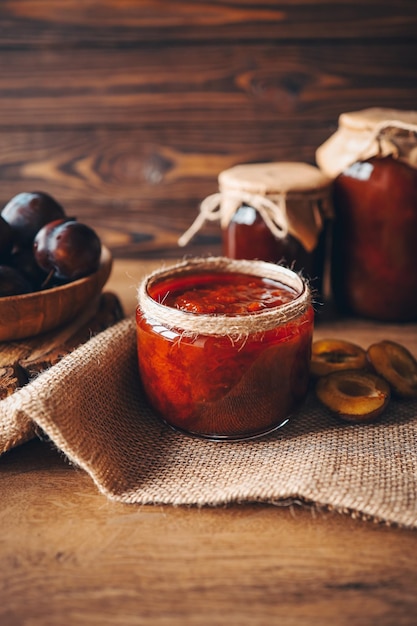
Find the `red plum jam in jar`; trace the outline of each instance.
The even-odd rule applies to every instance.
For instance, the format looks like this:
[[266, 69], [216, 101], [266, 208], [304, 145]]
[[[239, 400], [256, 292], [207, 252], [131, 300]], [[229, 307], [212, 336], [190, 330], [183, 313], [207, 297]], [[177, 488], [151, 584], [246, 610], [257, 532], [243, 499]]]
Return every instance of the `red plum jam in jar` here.
[[139, 285], [137, 316], [137, 341], [139, 369], [144, 390], [151, 407], [169, 425], [185, 433], [216, 440], [240, 440], [268, 433], [284, 425], [292, 414], [302, 403], [307, 393], [314, 317], [308, 284], [292, 270], [263, 261], [241, 261], [218, 257], [191, 260], [154, 272]]
[[331, 267], [332, 289], [336, 306], [342, 314], [354, 314], [384, 322], [407, 322], [417, 320], [417, 111], [407, 111], [374, 108], [340, 115], [338, 130], [317, 151], [317, 159], [322, 169], [330, 176], [334, 176], [334, 222]]

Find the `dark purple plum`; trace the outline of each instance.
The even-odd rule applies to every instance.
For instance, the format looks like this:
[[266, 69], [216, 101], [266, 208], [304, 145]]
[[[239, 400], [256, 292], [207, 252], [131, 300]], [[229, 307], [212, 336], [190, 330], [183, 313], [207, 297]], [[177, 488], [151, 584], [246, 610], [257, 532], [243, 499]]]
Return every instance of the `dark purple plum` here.
[[73, 219], [68, 218], [52, 221], [41, 228], [34, 239], [33, 250], [36, 261], [43, 270], [58, 280], [72, 281], [90, 274], [98, 270], [101, 253], [101, 242], [94, 230], [88, 226]]
[[35, 259], [32, 247], [30, 248], [24, 248], [13, 251], [9, 258], [9, 260], [7, 264], [21, 272], [30, 282], [33, 286], [33, 290], [37, 290], [40, 289], [47, 276], [46, 272], [39, 266]]
[[61, 219], [65, 217], [65, 212], [62, 206], [58, 203], [49, 195], [44, 192], [22, 192], [13, 197], [2, 210], [1, 215], [5, 221], [9, 224], [12, 230], [15, 244], [19, 247], [24, 247], [31, 246], [35, 236], [40, 229], [46, 224], [57, 219]]
[[0, 216], [0, 259], [5, 260], [9, 255], [13, 247], [13, 233], [11, 228], [4, 218]]
[[19, 295], [31, 292], [33, 288], [31, 284], [21, 272], [16, 269], [6, 265], [0, 265], [0, 297]]

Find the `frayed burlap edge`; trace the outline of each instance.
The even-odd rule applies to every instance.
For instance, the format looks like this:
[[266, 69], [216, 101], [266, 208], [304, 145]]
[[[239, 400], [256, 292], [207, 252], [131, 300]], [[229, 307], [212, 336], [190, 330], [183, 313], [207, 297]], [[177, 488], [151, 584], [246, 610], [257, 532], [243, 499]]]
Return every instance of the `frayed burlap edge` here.
[[174, 432], [154, 415], [147, 404], [138, 378], [134, 319], [128, 319], [96, 336], [28, 385], [0, 403], [0, 424], [11, 418], [32, 421], [71, 462], [88, 473], [101, 493], [113, 501], [135, 504], [169, 504], [177, 506], [223, 506], [235, 503], [264, 503], [275, 505], [286, 502], [303, 502], [318, 510], [327, 509], [380, 523], [410, 528], [417, 528], [417, 403], [393, 403], [379, 424], [351, 426], [337, 422], [320, 407], [311, 393], [303, 408], [284, 429], [259, 440], [236, 443], [219, 443], [199, 440]]

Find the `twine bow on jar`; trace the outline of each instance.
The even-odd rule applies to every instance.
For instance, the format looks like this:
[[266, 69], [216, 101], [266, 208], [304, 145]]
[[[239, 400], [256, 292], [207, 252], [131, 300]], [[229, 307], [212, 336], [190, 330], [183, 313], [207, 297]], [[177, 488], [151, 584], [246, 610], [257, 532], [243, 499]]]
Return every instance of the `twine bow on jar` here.
[[[306, 163], [294, 162], [242, 163], [219, 173], [218, 179], [219, 185], [218, 192], [208, 196], [201, 203], [198, 216], [178, 241], [179, 246], [185, 246], [206, 222], [218, 221], [224, 232], [241, 208], [249, 207], [258, 213], [272, 235], [279, 241], [285, 240], [289, 235], [297, 240], [308, 253], [315, 249], [326, 218], [332, 218], [331, 186], [329, 179], [317, 168]], [[251, 221], [241, 223], [252, 225]]]
[[221, 228], [227, 228], [237, 210], [240, 206], [245, 205], [252, 207], [257, 210], [274, 236], [280, 239], [287, 237], [289, 227], [286, 206], [286, 199], [285, 194], [279, 194], [275, 195], [273, 200], [263, 195], [247, 192], [243, 190], [233, 191], [233, 189], [212, 194], [205, 198], [200, 205], [200, 211], [195, 220], [183, 235], [179, 238], [178, 243], [181, 246], [185, 246], [194, 236], [200, 229], [206, 221], [220, 221]]

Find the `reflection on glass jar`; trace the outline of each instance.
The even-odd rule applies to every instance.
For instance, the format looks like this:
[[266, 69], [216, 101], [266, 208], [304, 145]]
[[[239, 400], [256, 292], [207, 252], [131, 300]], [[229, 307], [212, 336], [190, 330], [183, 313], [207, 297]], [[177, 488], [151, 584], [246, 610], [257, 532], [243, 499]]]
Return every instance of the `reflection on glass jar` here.
[[152, 407], [170, 425], [184, 432], [212, 439], [243, 439], [267, 433], [285, 424], [304, 399], [308, 388], [313, 319], [309, 289], [302, 279], [292, 271], [272, 264], [252, 261], [235, 261], [220, 257], [196, 259], [156, 272], [142, 282], [140, 287], [137, 314], [137, 333], [139, 368], [144, 389]]

